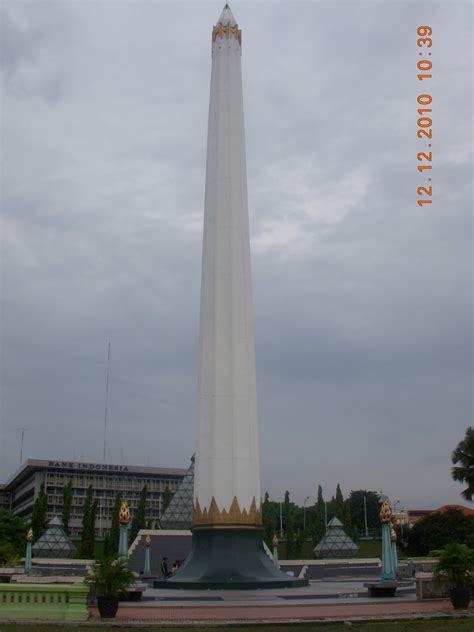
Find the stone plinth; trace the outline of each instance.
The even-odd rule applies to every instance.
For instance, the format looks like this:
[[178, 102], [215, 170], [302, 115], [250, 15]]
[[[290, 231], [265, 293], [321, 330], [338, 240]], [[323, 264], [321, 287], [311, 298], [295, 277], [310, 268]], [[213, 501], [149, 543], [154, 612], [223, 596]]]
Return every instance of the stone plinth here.
[[87, 605], [87, 600], [89, 593], [89, 588], [83, 584], [76, 585], [26, 584], [10, 584], [0, 584], [0, 616], [2, 620], [15, 621], [39, 620], [64, 621], [85, 621], [90, 617]]

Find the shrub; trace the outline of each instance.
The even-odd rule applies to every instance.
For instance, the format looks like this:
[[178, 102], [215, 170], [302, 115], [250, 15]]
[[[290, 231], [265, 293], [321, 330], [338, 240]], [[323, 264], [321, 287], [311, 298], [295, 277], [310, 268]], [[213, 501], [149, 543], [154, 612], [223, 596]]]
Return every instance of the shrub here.
[[14, 566], [18, 563], [19, 557], [18, 552], [12, 544], [8, 542], [4, 542], [0, 544], [0, 566], [4, 566], [9, 567]]
[[407, 552], [411, 555], [419, 555], [421, 556], [428, 555], [429, 551], [441, 549], [451, 543], [466, 544], [470, 539], [474, 530], [474, 516], [465, 516], [463, 512], [457, 509], [450, 509], [446, 511], [433, 513], [426, 516], [420, 520], [408, 531], [404, 530], [404, 535], [407, 542]]
[[436, 577], [440, 580], [445, 580], [450, 588], [464, 588], [470, 585], [474, 576], [474, 550], [464, 545], [456, 543], [451, 543], [441, 550], [435, 550], [430, 552], [430, 556], [434, 556], [440, 558], [434, 572]]

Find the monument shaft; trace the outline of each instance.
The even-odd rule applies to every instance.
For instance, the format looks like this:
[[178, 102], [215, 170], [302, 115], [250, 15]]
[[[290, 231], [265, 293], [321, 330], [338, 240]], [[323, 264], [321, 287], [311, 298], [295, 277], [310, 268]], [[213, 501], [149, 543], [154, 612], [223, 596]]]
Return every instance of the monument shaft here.
[[241, 65], [241, 34], [227, 4], [212, 35], [212, 64], [208, 132], [202, 268], [198, 392], [198, 434], [196, 460], [194, 525], [260, 524], [260, 495], [254, 335], [253, 330], [251, 274]]

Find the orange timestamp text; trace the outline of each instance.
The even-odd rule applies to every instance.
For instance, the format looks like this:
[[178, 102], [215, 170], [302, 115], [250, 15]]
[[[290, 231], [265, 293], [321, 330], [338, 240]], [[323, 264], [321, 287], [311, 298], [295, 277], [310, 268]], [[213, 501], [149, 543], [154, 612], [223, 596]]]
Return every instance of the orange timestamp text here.
[[[428, 183], [424, 181], [425, 186], [417, 186], [418, 204], [421, 208], [424, 204], [432, 204], [432, 199], [433, 189], [431, 173], [433, 156], [432, 145], [433, 134], [432, 123], [432, 96], [425, 91], [417, 96], [418, 113], [417, 126], [417, 138], [427, 145], [426, 150], [417, 152], [417, 160], [419, 164], [417, 166], [418, 172], [428, 177]], [[425, 57], [431, 57], [431, 50], [433, 42], [431, 36], [433, 32], [431, 26], [419, 26], [417, 29], [417, 47], [422, 50], [417, 52], [421, 59], [417, 62], [418, 80], [427, 82], [432, 79], [432, 60]]]

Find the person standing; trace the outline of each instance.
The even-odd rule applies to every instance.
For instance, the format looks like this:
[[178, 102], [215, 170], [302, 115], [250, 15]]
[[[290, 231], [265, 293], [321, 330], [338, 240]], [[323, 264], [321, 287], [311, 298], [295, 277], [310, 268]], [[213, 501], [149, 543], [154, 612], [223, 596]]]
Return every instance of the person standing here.
[[164, 578], [166, 578], [170, 577], [172, 573], [169, 570], [166, 556], [165, 555], [162, 559], [161, 566], [161, 571], [163, 575]]

